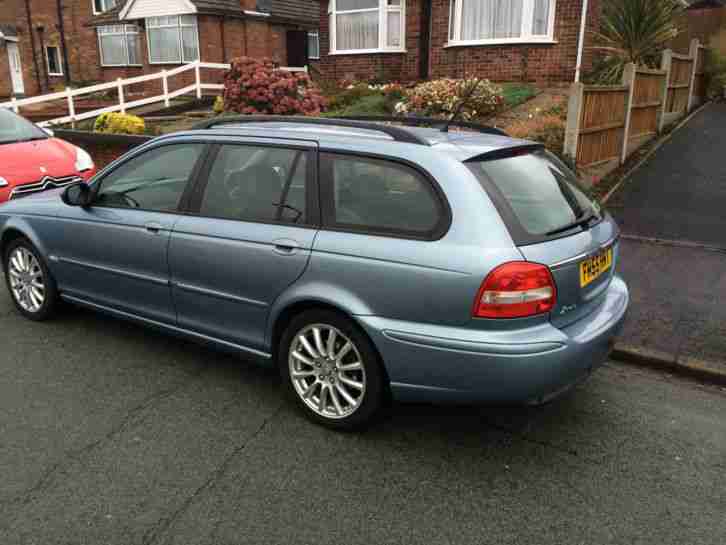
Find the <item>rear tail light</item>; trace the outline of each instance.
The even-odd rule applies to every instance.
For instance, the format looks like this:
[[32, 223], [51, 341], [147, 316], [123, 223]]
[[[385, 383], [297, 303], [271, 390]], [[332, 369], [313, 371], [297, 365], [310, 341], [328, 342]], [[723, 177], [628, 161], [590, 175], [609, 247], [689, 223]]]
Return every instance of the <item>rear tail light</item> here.
[[549, 312], [554, 308], [556, 301], [556, 288], [549, 268], [541, 264], [525, 262], [511, 262], [502, 265], [493, 270], [485, 279], [477, 295], [473, 310], [473, 317], [490, 318], [520, 318]]

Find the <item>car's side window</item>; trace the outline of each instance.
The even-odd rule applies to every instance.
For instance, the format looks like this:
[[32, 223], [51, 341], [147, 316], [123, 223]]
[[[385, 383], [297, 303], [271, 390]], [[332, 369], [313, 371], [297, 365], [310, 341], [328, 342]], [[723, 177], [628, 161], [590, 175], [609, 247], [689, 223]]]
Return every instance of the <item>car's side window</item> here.
[[302, 224], [306, 223], [307, 181], [307, 152], [295, 149], [249, 145], [221, 145], [209, 174], [207, 185], [202, 196], [199, 213], [204, 216], [246, 221], [275, 222]]
[[206, 147], [200, 143], [185, 143], [158, 147], [131, 159], [116, 169], [103, 179], [93, 203], [100, 206], [134, 208], [157, 211], [173, 211], [178, 209], [184, 191], [197, 163]]
[[408, 166], [392, 161], [330, 153], [323, 155], [323, 168], [329, 185], [325, 205], [328, 211], [326, 221], [327, 225], [344, 229], [428, 237], [432, 235], [443, 221], [443, 207], [430, 182], [416, 170]]

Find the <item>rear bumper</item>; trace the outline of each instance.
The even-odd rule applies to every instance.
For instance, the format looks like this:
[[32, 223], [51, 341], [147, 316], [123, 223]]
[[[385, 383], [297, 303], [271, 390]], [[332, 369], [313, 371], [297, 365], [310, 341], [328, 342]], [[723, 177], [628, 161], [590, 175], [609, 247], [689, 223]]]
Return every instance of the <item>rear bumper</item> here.
[[629, 292], [623, 280], [616, 276], [612, 281], [603, 301], [595, 311], [572, 325], [559, 329], [547, 323], [525, 329], [512, 331], [488, 331], [413, 323], [359, 315], [358, 320], [371, 337], [382, 355], [391, 383], [392, 393], [396, 399], [408, 401], [519, 403], [540, 403], [558, 395], [585, 378], [606, 361], [616, 337], [621, 329], [629, 302]]

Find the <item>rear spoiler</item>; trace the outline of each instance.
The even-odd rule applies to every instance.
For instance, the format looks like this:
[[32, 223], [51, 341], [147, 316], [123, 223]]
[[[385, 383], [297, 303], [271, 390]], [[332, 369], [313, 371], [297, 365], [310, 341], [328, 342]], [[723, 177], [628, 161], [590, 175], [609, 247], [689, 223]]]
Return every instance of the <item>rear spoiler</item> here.
[[516, 145], [511, 147], [501, 148], [490, 151], [477, 155], [465, 160], [464, 163], [473, 162], [480, 162], [501, 159], [530, 154], [545, 149], [544, 144], [532, 143], [533, 144]]

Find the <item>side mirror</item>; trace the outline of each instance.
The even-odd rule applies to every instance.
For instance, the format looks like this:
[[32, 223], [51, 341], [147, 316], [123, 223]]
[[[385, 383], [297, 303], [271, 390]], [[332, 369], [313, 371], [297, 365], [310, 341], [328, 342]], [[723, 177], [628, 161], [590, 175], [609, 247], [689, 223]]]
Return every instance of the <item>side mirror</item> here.
[[50, 137], [54, 137], [54, 131], [51, 129], [43, 127], [40, 129]]
[[64, 203], [70, 206], [79, 206], [84, 207], [90, 205], [91, 190], [85, 182], [80, 182], [66, 187], [62, 194], [62, 199]]

